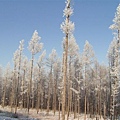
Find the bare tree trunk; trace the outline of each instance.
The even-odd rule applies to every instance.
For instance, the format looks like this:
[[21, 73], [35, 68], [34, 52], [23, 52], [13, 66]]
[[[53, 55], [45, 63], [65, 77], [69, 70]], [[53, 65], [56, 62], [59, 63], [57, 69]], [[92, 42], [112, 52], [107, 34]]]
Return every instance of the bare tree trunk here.
[[34, 89], [33, 87], [32, 94], [32, 110], [34, 107]]
[[[69, 35], [67, 31], [65, 39], [65, 43], [64, 54], [63, 52], [64, 56], [64, 60], [63, 64], [64, 62], [63, 73], [63, 82], [64, 86], [63, 84], [63, 90], [62, 103], [62, 120], [65, 120], [65, 108], [66, 104], [65, 106], [66, 102], [65, 104], [66, 100], [66, 88], [67, 74], [67, 68], [68, 54], [68, 39]], [[69, 24], [69, 18], [70, 18], [69, 14], [66, 18], [66, 20]], [[67, 8], [68, 10], [70, 7], [70, 1], [68, 5]], [[69, 31], [69, 30], [68, 29], [68, 31]]]
[[33, 65], [34, 59], [34, 55], [32, 54], [31, 64], [31, 68], [30, 79], [28, 89], [28, 98], [27, 105], [28, 112], [29, 114], [29, 110], [31, 105], [31, 99], [32, 87], [32, 83], [33, 69]]
[[47, 107], [47, 114], [49, 114], [49, 108], [50, 104], [49, 106], [50, 102], [50, 84], [49, 82], [48, 89], [48, 94]]
[[43, 109], [43, 92], [42, 90], [41, 97], [41, 112]]
[[40, 81], [38, 82], [38, 86], [37, 99], [37, 113], [38, 115], [40, 104]]
[[60, 120], [60, 99], [59, 101], [59, 120]]
[[7, 82], [7, 78], [6, 76], [5, 81], [3, 91], [2, 104], [3, 109], [5, 105], [6, 95], [6, 88]]
[[86, 88], [86, 64], [85, 66], [85, 71], [84, 69], [85, 79], [85, 90], [84, 103], [84, 120], [86, 120], [86, 113], [87, 101]]
[[17, 113], [17, 108], [19, 104], [19, 96], [20, 98], [19, 91], [20, 81], [20, 77], [21, 63], [21, 59], [22, 51], [20, 51], [19, 58], [19, 64], [18, 69], [18, 73], [17, 86], [16, 95], [15, 108], [15, 113]]
[[30, 102], [30, 83], [28, 83], [28, 87], [27, 96], [27, 108], [29, 114]]
[[37, 98], [38, 96], [37, 103], [37, 114], [38, 114], [40, 106], [40, 94], [41, 90], [40, 92], [41, 86], [41, 73], [40, 66], [38, 64], [39, 70], [39, 79], [37, 89], [38, 87], [37, 92]]
[[38, 95], [37, 104], [37, 113], [38, 115], [40, 104], [40, 91], [38, 89], [38, 93], [37, 97]]
[[99, 102], [100, 106], [100, 120], [101, 118], [101, 114], [102, 116], [101, 109], [102, 111], [101, 102], [101, 78], [100, 80], [100, 104]]
[[57, 85], [57, 81], [55, 79], [54, 84], [54, 97], [53, 101], [54, 105], [53, 103], [54, 107], [54, 114], [55, 116], [56, 108], [56, 93]]
[[71, 85], [71, 57], [70, 55], [69, 68], [69, 72], [68, 85], [68, 104], [67, 111], [68, 109], [67, 116], [67, 120], [69, 119], [70, 106], [71, 102], [71, 89], [70, 91]]
[[104, 103], [104, 120], [106, 117], [106, 109], [105, 100]]
[[78, 97], [78, 120], [79, 120], [80, 110], [80, 99]]
[[50, 79], [48, 85], [48, 94], [47, 107], [47, 114], [49, 114], [50, 101], [50, 94], [53, 88], [52, 87], [52, 66], [51, 64], [50, 75]]
[[12, 86], [11, 97], [11, 106], [10, 104], [11, 108], [11, 112], [14, 112], [12, 110], [15, 99], [15, 91], [16, 79], [16, 72], [15, 74], [16, 70], [16, 65], [14, 65], [14, 73], [12, 82]]
[[86, 99], [86, 89], [85, 91], [85, 98], [84, 105], [85, 103], [84, 109], [84, 113], [85, 111], [84, 116], [84, 120], [86, 120], [86, 106], [87, 106], [86, 102], [87, 104]]
[[77, 110], [77, 105], [76, 94], [74, 99], [75, 99], [74, 103], [75, 101], [74, 106], [75, 106], [74, 111], [74, 119], [77, 118], [77, 114], [76, 116]]

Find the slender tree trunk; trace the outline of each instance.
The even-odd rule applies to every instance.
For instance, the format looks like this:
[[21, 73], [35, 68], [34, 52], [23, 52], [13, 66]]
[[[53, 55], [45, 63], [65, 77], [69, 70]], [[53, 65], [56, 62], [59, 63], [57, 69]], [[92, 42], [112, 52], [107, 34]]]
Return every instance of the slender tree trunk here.
[[14, 100], [14, 90], [15, 84], [14, 83], [14, 79], [13, 77], [12, 84], [12, 88], [11, 95], [11, 99], [10, 101], [11, 103], [10, 102], [11, 112], [14, 112], [12, 111]]
[[48, 94], [47, 107], [47, 114], [49, 114], [50, 101], [50, 90], [49, 89], [50, 85], [48, 88]]
[[6, 88], [7, 82], [7, 78], [6, 76], [5, 81], [3, 91], [2, 104], [3, 109], [5, 105], [6, 95]]
[[60, 99], [59, 101], [59, 120], [60, 120]]
[[49, 114], [50, 102], [50, 95], [52, 91], [53, 87], [52, 89], [52, 67], [51, 65], [50, 74], [50, 79], [48, 85], [48, 94], [47, 107], [47, 114]]
[[55, 116], [56, 108], [56, 92], [57, 86], [57, 82], [58, 81], [54, 80], [54, 97], [53, 101], [54, 105], [53, 103], [54, 107], [54, 114]]
[[79, 120], [80, 110], [80, 99], [78, 97], [78, 120]]
[[22, 101], [21, 106], [23, 109], [24, 105], [24, 93], [25, 95], [24, 91], [25, 79], [25, 71], [26, 73], [25, 69], [24, 72], [22, 82]]
[[[63, 84], [63, 90], [62, 103], [62, 120], [65, 120], [65, 110], [66, 102], [65, 104], [66, 100], [66, 88], [67, 74], [67, 68], [68, 54], [68, 39], [69, 35], [70, 34], [66, 33], [65, 42], [64, 54], [63, 52], [64, 56], [64, 62], [63, 75], [63, 82], [64, 86]], [[70, 18], [69, 14], [66, 18], [66, 19], [69, 24], [69, 18]], [[68, 10], [70, 7], [70, 2], [67, 7]], [[69, 30], [68, 29], [68, 31], [69, 31]]]
[[19, 104], [19, 97], [20, 99], [19, 91], [20, 81], [20, 77], [21, 63], [21, 59], [22, 51], [20, 51], [19, 58], [19, 64], [18, 69], [18, 73], [17, 86], [16, 95], [15, 108], [15, 113], [17, 113], [17, 108]]
[[11, 108], [11, 112], [14, 112], [12, 110], [15, 99], [15, 91], [16, 79], [16, 72], [15, 74], [16, 70], [16, 65], [14, 65], [14, 73], [13, 78], [12, 85], [11, 98], [11, 106], [10, 104]]
[[43, 111], [43, 92], [42, 90], [41, 97], [41, 111]]
[[67, 74], [67, 64], [68, 50], [68, 34], [66, 34], [65, 48], [64, 61], [64, 67], [63, 71], [64, 69], [63, 76], [64, 85], [63, 88], [63, 96], [62, 99], [63, 97], [62, 102], [62, 120], [65, 120], [65, 109], [66, 95], [66, 88]]
[[77, 110], [77, 105], [76, 94], [74, 97], [74, 120], [77, 116], [76, 117]]
[[33, 86], [32, 91], [32, 110], [34, 107], [35, 100], [34, 102], [35, 99], [35, 97], [34, 93], [35, 95], [34, 90], [34, 85], [31, 86]]
[[30, 104], [30, 83], [28, 83], [28, 87], [27, 96], [27, 108], [29, 114]]
[[29, 110], [31, 106], [31, 99], [32, 87], [32, 83], [33, 69], [33, 65], [34, 59], [34, 55], [32, 54], [31, 64], [31, 68], [30, 77], [29, 85], [28, 88], [29, 86], [28, 91], [28, 97], [27, 106], [28, 112], [29, 114]]
[[38, 115], [40, 104], [40, 81], [38, 82], [38, 86], [37, 99], [37, 113]]
[[104, 103], [104, 120], [106, 117], [106, 109], [105, 100]]
[[40, 66], [38, 66], [39, 68], [39, 79], [38, 83], [37, 96], [38, 96], [37, 101], [37, 114], [38, 114], [40, 106], [40, 94], [41, 90], [40, 92], [41, 86], [41, 75]]
[[84, 70], [85, 77], [85, 91], [84, 104], [84, 120], [86, 120], [86, 113], [87, 101], [86, 88], [86, 64], [85, 66], [85, 72]]
[[86, 99], [86, 89], [85, 91], [85, 98], [84, 105], [85, 103], [84, 109], [84, 113], [85, 111], [84, 116], [84, 120], [86, 120], [86, 106], [87, 106], [86, 102], [87, 104]]
[[38, 93], [37, 97], [38, 95], [37, 102], [37, 113], [38, 115], [40, 104], [40, 91], [38, 89]]
[[[80, 93], [81, 95], [80, 90], [80, 84], [78, 84], [78, 89], [79, 93], [78, 98], [78, 120], [79, 120], [80, 110], [80, 96], [81, 98]], [[80, 73], [79, 75], [79, 81], [80, 79]]]
[[69, 119], [70, 106], [71, 102], [70, 104], [71, 100], [71, 94], [70, 96], [71, 92], [71, 89], [70, 91], [71, 85], [71, 57], [70, 55], [69, 68], [69, 72], [68, 85], [68, 106], [67, 111], [68, 109], [67, 116], [67, 120]]
[[102, 111], [101, 102], [101, 77], [100, 79], [100, 102], [99, 100], [100, 104], [99, 102], [100, 106], [100, 120], [101, 118], [101, 114], [102, 116], [101, 109]]

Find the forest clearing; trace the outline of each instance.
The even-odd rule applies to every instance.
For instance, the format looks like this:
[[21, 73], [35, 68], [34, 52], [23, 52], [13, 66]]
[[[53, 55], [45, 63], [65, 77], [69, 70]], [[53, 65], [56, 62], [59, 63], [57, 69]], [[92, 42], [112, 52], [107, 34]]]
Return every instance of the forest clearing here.
[[[71, 4], [71, 0], [65, 0], [65, 9], [63, 10], [63, 14], [64, 20], [60, 26], [60, 28], [64, 35], [62, 43], [62, 57], [59, 57], [56, 50], [52, 49], [51, 53], [46, 57], [46, 51], [37, 30], [35, 30], [28, 44], [28, 49], [31, 55], [30, 60], [24, 53], [24, 40], [20, 41], [18, 48], [13, 55], [13, 67], [11, 67], [9, 63], [5, 68], [0, 67], [0, 120], [64, 120], [120, 120], [120, 3], [116, 10], [115, 16], [113, 20], [113, 24], [109, 27], [112, 31], [114, 37], [109, 46], [107, 54], [108, 61], [108, 65], [99, 63], [96, 57], [95, 53], [91, 44], [86, 40], [83, 49], [82, 53], [79, 52], [79, 47], [74, 36], [75, 23], [70, 20], [73, 14], [73, 7]], [[35, 55], [39, 54], [38, 59]]]

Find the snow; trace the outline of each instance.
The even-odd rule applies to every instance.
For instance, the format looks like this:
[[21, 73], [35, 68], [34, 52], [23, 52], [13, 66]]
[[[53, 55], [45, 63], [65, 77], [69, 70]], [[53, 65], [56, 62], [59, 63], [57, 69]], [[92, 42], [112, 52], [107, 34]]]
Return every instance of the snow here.
[[30, 42], [29, 43], [28, 49], [29, 49], [32, 54], [34, 55], [39, 52], [40, 52], [43, 47], [43, 43], [39, 43], [39, 42], [41, 39], [41, 38], [38, 34], [37, 30], [35, 30], [32, 37]]
[[[34, 109], [30, 109], [29, 115], [27, 112], [27, 109], [22, 109], [18, 108], [18, 110], [17, 115], [20, 117], [16, 118], [12, 118], [11, 115], [11, 114], [15, 115], [12, 113], [10, 113], [10, 109], [11, 111], [10, 107], [7, 106], [7, 107], [2, 108], [2, 106], [0, 106], [0, 111], [1, 109], [0, 114], [0, 120], [59, 120], [59, 114], [58, 110], [55, 114], [55, 116], [53, 112], [54, 111], [50, 111], [48, 115], [47, 112], [45, 110], [41, 111], [41, 109], [37, 115], [37, 111]], [[72, 113], [69, 118], [69, 120], [78, 120], [78, 115], [77, 118], [74, 119], [74, 115]], [[84, 114], [80, 114], [79, 116], [79, 120], [84, 120]], [[96, 120], [96, 118], [89, 118], [89, 115], [87, 115], [86, 118], [86, 120]], [[105, 120], [102, 118], [100, 119], [98, 120]], [[67, 120], [67, 116], [66, 114], [66, 119], [64, 120]], [[60, 119], [61, 120], [62, 120], [62, 118]]]

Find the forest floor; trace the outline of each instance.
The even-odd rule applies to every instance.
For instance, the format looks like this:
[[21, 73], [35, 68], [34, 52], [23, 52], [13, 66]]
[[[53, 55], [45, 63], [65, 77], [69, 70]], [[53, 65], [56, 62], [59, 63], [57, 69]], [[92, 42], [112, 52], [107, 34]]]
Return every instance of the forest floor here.
[[[29, 114], [28, 113], [26, 109], [19, 109], [17, 110], [17, 114], [12, 113], [9, 111], [11, 111], [10, 107], [4, 107], [3, 109], [1, 105], [0, 107], [0, 120], [59, 120], [59, 116], [58, 112], [54, 113], [56, 114], [54, 115], [53, 111], [50, 111], [48, 115], [46, 112], [47, 111], [39, 111], [38, 115], [37, 112], [35, 109], [30, 109]], [[78, 120], [78, 118], [74, 119], [74, 115], [72, 113], [69, 118], [69, 120]], [[80, 114], [79, 116], [79, 120], [84, 120], [84, 114]], [[86, 120], [96, 120], [96, 118], [89, 118], [88, 115]], [[102, 117], [101, 119], [97, 119], [100, 120], [104, 120]], [[67, 120], [67, 118], [65, 119]]]

